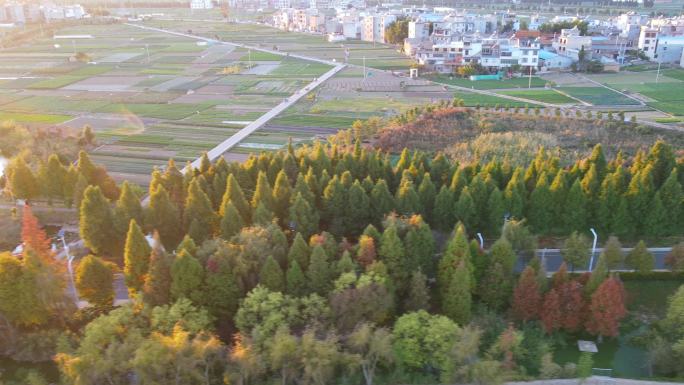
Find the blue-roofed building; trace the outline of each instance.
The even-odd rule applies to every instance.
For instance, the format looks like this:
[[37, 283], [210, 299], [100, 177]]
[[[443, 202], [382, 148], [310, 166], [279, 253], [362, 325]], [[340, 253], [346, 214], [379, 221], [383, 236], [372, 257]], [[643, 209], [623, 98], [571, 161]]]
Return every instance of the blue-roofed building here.
[[539, 53], [540, 68], [547, 70], [562, 70], [570, 68], [573, 62], [572, 58], [545, 50], [540, 50]]

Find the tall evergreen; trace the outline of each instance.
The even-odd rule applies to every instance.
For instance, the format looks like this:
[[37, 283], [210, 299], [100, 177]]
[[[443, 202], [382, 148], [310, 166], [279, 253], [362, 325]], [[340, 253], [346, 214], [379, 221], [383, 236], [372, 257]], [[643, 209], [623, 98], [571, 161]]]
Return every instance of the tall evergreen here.
[[113, 214], [109, 202], [102, 192], [99, 186], [90, 186], [85, 190], [83, 199], [81, 203], [79, 225], [80, 235], [84, 242], [85, 246], [89, 248], [95, 253], [99, 255], [111, 254], [116, 252], [116, 233], [113, 225]]
[[539, 178], [537, 183], [534, 189], [530, 195], [529, 210], [528, 217], [532, 228], [538, 233], [544, 234], [548, 233], [553, 221], [552, 210], [552, 199], [547, 180], [546, 174], [542, 173]]
[[285, 279], [284, 274], [280, 266], [272, 256], [268, 256], [260, 271], [259, 278], [259, 284], [262, 285], [271, 291], [278, 292], [285, 292]]
[[418, 189], [418, 194], [420, 199], [422, 210], [422, 214], [424, 218], [429, 218], [432, 216], [435, 199], [437, 193], [435, 185], [430, 177], [430, 173], [425, 173], [421, 182]]
[[356, 180], [349, 189], [347, 196], [348, 200], [347, 205], [347, 212], [346, 216], [347, 220], [347, 230], [351, 235], [356, 236], [360, 234], [370, 219], [370, 199], [358, 180]]
[[422, 207], [420, 199], [411, 180], [408, 178], [402, 182], [395, 195], [396, 208], [399, 214], [404, 215], [409, 215], [419, 213], [422, 211]]
[[286, 274], [286, 292], [291, 295], [298, 297], [306, 295], [307, 291], [307, 281], [305, 276], [299, 264], [296, 260], [292, 260], [290, 264]]
[[379, 224], [386, 214], [390, 213], [395, 207], [394, 197], [391, 195], [386, 181], [382, 179], [379, 179], [373, 188], [370, 195], [371, 201], [371, 206], [372, 223]]
[[127, 288], [132, 293], [136, 293], [141, 291], [143, 287], [145, 278], [149, 268], [149, 262], [151, 249], [140, 227], [137, 223], [135, 219], [131, 219], [127, 233], [124, 251], [124, 274]]
[[[660, 197], [660, 192], [656, 192], [649, 204], [649, 207], [647, 215], [644, 219], [643, 226], [644, 234], [648, 236], [655, 237], [664, 235], [667, 231], [669, 222], [672, 214], [665, 211], [665, 208]], [[674, 220], [678, 219], [676, 216]]]
[[251, 205], [253, 209], [258, 208], [259, 204], [263, 204], [264, 208], [268, 209], [269, 211], [273, 212], [275, 207], [273, 199], [273, 194], [272, 189], [267, 176], [265, 172], [261, 171], [258, 174], [256, 186], [254, 194], [252, 198]]
[[313, 247], [308, 268], [307, 267], [306, 276], [310, 291], [325, 297], [331, 288], [332, 270], [327, 256], [324, 250], [321, 246], [318, 245]]
[[429, 276], [433, 276], [434, 272], [434, 263], [433, 258], [435, 251], [435, 243], [433, 235], [429, 225], [424, 222], [421, 216], [413, 216], [410, 220], [410, 227], [404, 238], [407, 266], [406, 266], [408, 273], [419, 270]]
[[183, 214], [183, 224], [186, 230], [189, 229], [193, 221], [197, 221], [197, 225], [201, 231], [197, 234], [200, 238], [194, 240], [200, 243], [214, 234], [218, 223], [218, 218], [213, 209], [211, 201], [205, 192], [201, 189], [197, 177], [189, 184], [188, 194], [186, 198], [185, 207]]
[[447, 244], [438, 265], [437, 280], [441, 299], [444, 300], [448, 295], [449, 286], [451, 283], [454, 272], [462, 262], [470, 272], [471, 278], [470, 280], [471, 288], [475, 285], [474, 272], [474, 267], [471, 258], [470, 248], [465, 233], [465, 229], [462, 225], [458, 225], [454, 234]]
[[230, 202], [240, 214], [244, 223], [248, 223], [251, 215], [251, 209], [237, 180], [232, 173], [228, 175], [226, 182], [226, 188], [219, 213], [221, 216], [225, 217], [226, 205]]
[[202, 288], [204, 277], [204, 271], [202, 266], [197, 259], [185, 250], [181, 250], [172, 263], [170, 269], [171, 282], [170, 289], [171, 299], [174, 301], [181, 298], [186, 298], [198, 304], [202, 303]]
[[114, 214], [115, 214], [117, 229], [120, 233], [125, 235], [128, 230], [131, 220], [135, 220], [139, 224], [143, 225], [143, 210], [139, 199], [133, 192], [129, 183], [126, 180], [122, 185], [120, 196], [116, 204]]
[[244, 221], [242, 216], [233, 204], [229, 199], [228, 201], [222, 204], [222, 210], [223, 214], [220, 220], [220, 231], [221, 237], [225, 240], [230, 240], [234, 235], [238, 234], [245, 225]]
[[295, 227], [293, 228], [307, 238], [318, 231], [319, 218], [317, 210], [310, 205], [300, 193], [297, 194], [292, 205], [289, 209], [289, 225]]
[[470, 322], [472, 301], [471, 294], [471, 275], [465, 263], [462, 260], [456, 267], [447, 287], [446, 294], [442, 299], [442, 310], [444, 314], [460, 325], [466, 325]]
[[446, 186], [442, 186], [435, 199], [433, 214], [431, 218], [431, 222], [435, 228], [444, 231], [446, 231], [454, 227], [455, 219], [455, 209], [454, 204], [455, 204], [453, 192]]
[[158, 185], [155, 190], [151, 193], [149, 204], [146, 211], [145, 224], [149, 229], [158, 231], [162, 244], [169, 250], [173, 250], [182, 237], [182, 232], [180, 224], [180, 217], [178, 208], [170, 201], [169, 196], [166, 190], [162, 185]]
[[587, 199], [579, 181], [577, 178], [568, 192], [563, 207], [563, 214], [560, 218], [556, 218], [562, 220], [564, 232], [566, 234], [573, 231], [585, 229], [587, 222]]
[[289, 214], [289, 208], [292, 197], [292, 188], [287, 174], [282, 169], [277, 175], [273, 192], [274, 212], [276, 216], [283, 224], [287, 223], [287, 219]]
[[324, 221], [328, 223], [328, 227], [333, 234], [345, 234], [345, 221], [347, 206], [347, 191], [336, 174], [330, 181], [326, 187], [323, 193]]
[[486, 218], [485, 217], [486, 222], [485, 231], [491, 235], [496, 236], [500, 235], [504, 221], [505, 207], [503, 195], [497, 187], [494, 187], [489, 196], [487, 203]]
[[388, 271], [393, 283], [398, 286], [406, 284], [409, 272], [407, 269], [407, 256], [402, 242], [399, 236], [397, 227], [393, 224], [386, 228], [382, 235], [378, 252], [379, 258], [387, 267]]
[[157, 306], [166, 304], [170, 301], [171, 275], [171, 265], [173, 262], [173, 257], [168, 255], [164, 250], [157, 236], [155, 236], [155, 240], [150, 257], [149, 268], [148, 274], [145, 277], [145, 282], [143, 288], [143, 298], [145, 302], [153, 306]]
[[291, 246], [290, 247], [287, 258], [290, 265], [296, 261], [302, 270], [307, 270], [309, 265], [309, 258], [311, 251], [309, 246], [304, 239], [301, 233], [297, 232], [295, 236]]
[[467, 227], [473, 229], [478, 228], [478, 216], [481, 214], [477, 210], [475, 203], [469, 191], [469, 187], [465, 187], [462, 191], [456, 204], [456, 215], [457, 219], [461, 222]]
[[684, 226], [684, 194], [682, 190], [682, 186], [678, 180], [678, 170], [674, 168], [662, 185], [658, 192], [665, 212], [668, 215], [664, 224], [663, 233], [658, 235], [674, 235], [681, 231]]

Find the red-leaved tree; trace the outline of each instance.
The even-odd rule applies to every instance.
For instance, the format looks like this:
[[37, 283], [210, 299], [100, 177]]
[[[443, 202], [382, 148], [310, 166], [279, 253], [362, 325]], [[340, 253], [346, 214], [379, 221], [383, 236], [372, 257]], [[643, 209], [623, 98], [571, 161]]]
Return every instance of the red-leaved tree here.
[[32, 249], [36, 254], [42, 258], [51, 260], [50, 242], [45, 233], [42, 229], [36, 217], [32, 213], [32, 211], [29, 205], [25, 205], [23, 209], [22, 228], [22, 239], [25, 249]]
[[515, 319], [524, 322], [538, 318], [542, 299], [534, 268], [527, 266], [523, 272], [514, 290], [513, 297], [512, 314]]
[[576, 281], [572, 280], [561, 285], [558, 290], [560, 303], [561, 303], [562, 323], [563, 329], [571, 333], [579, 331], [583, 324], [586, 304], [583, 295], [582, 285]]
[[553, 274], [552, 279], [552, 287], [557, 290], [559, 290], [561, 286], [569, 281], [569, 276], [567, 270], [567, 266], [565, 262], [563, 262], [558, 270]]
[[618, 329], [620, 321], [624, 318], [627, 312], [625, 306], [625, 294], [623, 285], [616, 277], [610, 277], [603, 282], [594, 293], [591, 298], [591, 303], [589, 309], [589, 316], [586, 327], [591, 334], [602, 336], [614, 337], [618, 335]]
[[548, 334], [560, 329], [562, 325], [562, 316], [560, 298], [556, 289], [552, 289], [545, 295], [540, 315], [544, 331]]

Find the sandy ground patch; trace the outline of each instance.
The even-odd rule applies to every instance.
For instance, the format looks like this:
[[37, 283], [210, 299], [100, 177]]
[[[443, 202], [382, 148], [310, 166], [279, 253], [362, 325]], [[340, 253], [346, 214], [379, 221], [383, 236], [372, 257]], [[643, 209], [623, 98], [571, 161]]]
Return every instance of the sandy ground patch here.
[[235, 87], [228, 85], [218, 85], [210, 84], [195, 90], [195, 93], [203, 94], [224, 95], [232, 95]]
[[69, 90], [93, 91], [110, 92], [119, 92], [128, 90], [128, 89], [146, 78], [141, 76], [96, 76], [74, 83], [62, 88]]
[[549, 73], [540, 75], [543, 80], [554, 82], [557, 86], [566, 87], [570, 87], [574, 86], [579, 87], [592, 87], [596, 86], [596, 85], [586, 80], [571, 73]]
[[229, 162], [235, 161], [238, 162], [242, 162], [248, 159], [249, 155], [250, 154], [238, 153], [232, 153], [228, 152], [223, 155], [224, 159]]

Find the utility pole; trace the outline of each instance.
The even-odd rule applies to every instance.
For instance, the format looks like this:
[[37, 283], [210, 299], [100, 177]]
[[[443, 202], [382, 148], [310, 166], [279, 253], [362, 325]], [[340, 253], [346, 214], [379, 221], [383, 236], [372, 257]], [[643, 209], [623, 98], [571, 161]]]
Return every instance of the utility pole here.
[[532, 88], [531, 87], [532, 68], [532, 66], [529, 67], [528, 85], [528, 89]]
[[660, 82], [659, 81], [660, 72], [661, 66], [661, 61], [659, 60], [658, 62], [658, 66], [656, 79], [656, 83]]

